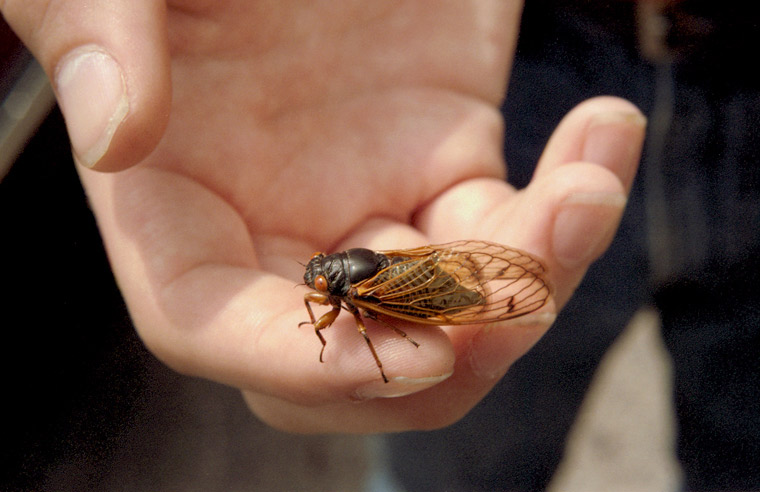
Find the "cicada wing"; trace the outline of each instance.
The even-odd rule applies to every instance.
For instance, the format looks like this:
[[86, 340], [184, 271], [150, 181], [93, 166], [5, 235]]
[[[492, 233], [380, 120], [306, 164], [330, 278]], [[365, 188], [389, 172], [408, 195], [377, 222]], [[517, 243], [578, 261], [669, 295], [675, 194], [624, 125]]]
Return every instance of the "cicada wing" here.
[[546, 303], [552, 292], [546, 279], [546, 269], [541, 261], [518, 249], [483, 241], [459, 241], [450, 243], [403, 250], [382, 251], [394, 264], [356, 286], [356, 304], [366, 310], [428, 324], [460, 324], [483, 323], [510, 319], [536, 311]]

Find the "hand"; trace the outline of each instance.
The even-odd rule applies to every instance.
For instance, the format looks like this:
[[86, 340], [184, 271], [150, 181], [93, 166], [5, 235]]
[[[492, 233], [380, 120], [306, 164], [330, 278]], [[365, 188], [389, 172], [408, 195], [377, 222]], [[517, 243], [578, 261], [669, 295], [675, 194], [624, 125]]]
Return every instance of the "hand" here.
[[[192, 1], [170, 3], [166, 11], [154, 1], [110, 1], [108, 9], [86, 8], [86, 1], [48, 2], [45, 17], [38, 3], [8, 0], [1, 4], [4, 15], [46, 68], [57, 89], [78, 161], [100, 171], [130, 168], [111, 175], [80, 168], [116, 276], [137, 329], [149, 349], [176, 370], [242, 388], [250, 408], [272, 426], [299, 432], [374, 432], [434, 428], [455, 422], [483, 397], [513, 363], [536, 342], [571, 295], [589, 264], [606, 249], [617, 227], [636, 168], [644, 132], [644, 119], [635, 107], [619, 99], [601, 98], [583, 103], [565, 118], [548, 144], [529, 187], [518, 192], [505, 183], [499, 103], [504, 92], [519, 21], [519, 2], [473, 0], [428, 4], [424, 3]], [[384, 384], [351, 316], [343, 315], [326, 331], [325, 364], [317, 362], [321, 344], [309, 326], [296, 326], [308, 317], [303, 305], [302, 266], [315, 250], [330, 252], [358, 246], [387, 250], [458, 239], [485, 239], [524, 249], [545, 259], [555, 298], [541, 313], [504, 326], [432, 327], [397, 323], [421, 345], [417, 349], [389, 329], [369, 322], [369, 333], [392, 382]], [[65, 63], [81, 55], [83, 74]], [[59, 87], [87, 79], [86, 89]], [[103, 93], [102, 101], [84, 96]]]

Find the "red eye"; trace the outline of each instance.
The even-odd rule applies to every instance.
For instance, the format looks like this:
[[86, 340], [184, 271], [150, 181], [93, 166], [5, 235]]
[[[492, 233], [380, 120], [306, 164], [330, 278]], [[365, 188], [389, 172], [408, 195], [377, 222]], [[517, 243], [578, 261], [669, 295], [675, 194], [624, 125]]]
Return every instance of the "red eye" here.
[[328, 283], [326, 278], [322, 275], [318, 275], [314, 280], [314, 288], [318, 291], [322, 292], [326, 292], [328, 289]]
[[316, 252], [312, 254], [311, 259], [317, 258], [318, 257], [323, 256], [323, 253], [321, 252]]

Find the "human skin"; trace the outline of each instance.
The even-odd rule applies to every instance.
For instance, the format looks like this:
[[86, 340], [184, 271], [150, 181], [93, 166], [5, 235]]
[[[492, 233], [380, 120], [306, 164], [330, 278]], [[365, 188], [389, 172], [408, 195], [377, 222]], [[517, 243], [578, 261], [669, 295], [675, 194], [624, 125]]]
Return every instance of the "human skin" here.
[[[293, 432], [384, 432], [442, 427], [460, 419], [546, 331], [593, 261], [606, 249], [616, 230], [639, 159], [646, 121], [627, 101], [605, 96], [584, 102], [564, 117], [548, 143], [529, 186], [519, 191], [504, 182], [502, 102], [512, 60], [522, 3], [502, 0], [400, 1], [393, 2], [331, 1], [113, 1], [101, 7], [82, 0], [56, 1], [0, 0], [3, 15], [49, 73], [67, 122], [75, 158], [117, 280], [139, 335], [151, 351], [174, 370], [241, 388], [249, 408], [270, 425]], [[350, 315], [344, 314], [326, 331], [325, 363], [319, 364], [320, 343], [310, 326], [297, 326], [308, 317], [303, 304], [302, 267], [314, 251], [333, 252], [352, 247], [394, 249], [459, 239], [489, 240], [525, 250], [544, 259], [555, 296], [539, 313], [505, 324], [437, 328], [402, 322], [394, 323], [420, 344], [418, 349], [385, 327], [368, 321], [368, 330], [390, 381], [385, 384]]]

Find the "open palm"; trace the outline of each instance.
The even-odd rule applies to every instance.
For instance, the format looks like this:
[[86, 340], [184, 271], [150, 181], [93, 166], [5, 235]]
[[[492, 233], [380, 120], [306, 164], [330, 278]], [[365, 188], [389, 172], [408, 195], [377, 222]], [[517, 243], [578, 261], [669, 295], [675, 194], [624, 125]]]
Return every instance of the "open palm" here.
[[[632, 105], [610, 97], [589, 101], [567, 116], [548, 145], [529, 188], [517, 192], [504, 182], [502, 123], [498, 109], [506, 84], [519, 21], [519, 2], [490, 1], [414, 2], [240, 2], [171, 1], [164, 21], [154, 24], [170, 55], [171, 107], [168, 102], [169, 84], [157, 75], [153, 99], [132, 94], [131, 110], [104, 157], [102, 166], [123, 167], [129, 163], [130, 141], [148, 154], [139, 164], [114, 174], [80, 170], [118, 281], [140, 335], [151, 350], [174, 369], [243, 388], [250, 407], [268, 423], [289, 430], [363, 432], [429, 428], [452, 423], [482, 398], [508, 367], [539, 339], [594, 259], [606, 248], [616, 228], [635, 169], [643, 133], [643, 120]], [[314, 251], [332, 252], [350, 247], [403, 248], [460, 239], [485, 239], [524, 249], [546, 260], [555, 298], [539, 314], [505, 326], [433, 328], [398, 322], [421, 346], [416, 348], [381, 325], [369, 323], [370, 334], [391, 381], [384, 384], [363, 339], [357, 335], [351, 316], [343, 315], [328, 331], [324, 365], [318, 362], [320, 342], [308, 326], [297, 326], [308, 317], [303, 305], [302, 266]], [[145, 130], [140, 118], [159, 122], [168, 109], [168, 125], [155, 150]], [[126, 67], [141, 56], [135, 45], [116, 49], [115, 57]]]

